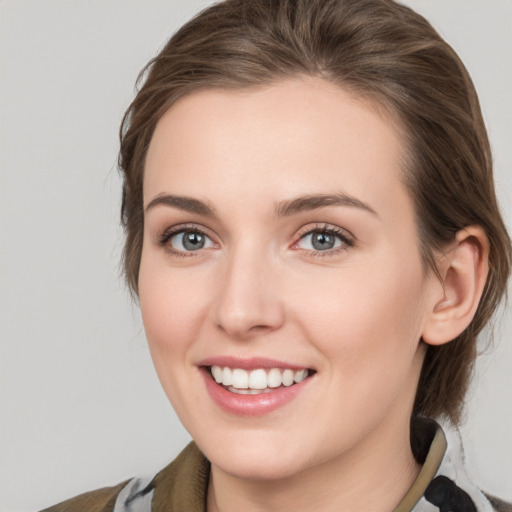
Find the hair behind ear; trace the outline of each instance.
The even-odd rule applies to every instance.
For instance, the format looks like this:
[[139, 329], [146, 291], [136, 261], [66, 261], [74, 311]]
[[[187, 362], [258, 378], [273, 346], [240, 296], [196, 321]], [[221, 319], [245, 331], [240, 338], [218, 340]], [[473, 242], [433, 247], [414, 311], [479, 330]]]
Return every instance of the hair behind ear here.
[[436, 417], [444, 415], [454, 424], [459, 423], [464, 401], [477, 355], [476, 341], [483, 324], [474, 322], [474, 318], [482, 304], [482, 298], [488, 289], [489, 257], [489, 240], [483, 228], [479, 226], [470, 226], [458, 232], [453, 242], [438, 261], [438, 270], [443, 286], [443, 295], [434, 305], [433, 311], [423, 334], [423, 340], [428, 346], [419, 382], [413, 413]]

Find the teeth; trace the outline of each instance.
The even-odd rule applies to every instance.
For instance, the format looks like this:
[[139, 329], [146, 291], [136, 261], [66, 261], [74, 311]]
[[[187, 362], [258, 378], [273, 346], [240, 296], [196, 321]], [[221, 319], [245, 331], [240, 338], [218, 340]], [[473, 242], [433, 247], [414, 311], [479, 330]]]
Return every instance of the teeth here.
[[233, 384], [232, 372], [230, 368], [226, 367], [222, 369], [222, 374], [221, 381], [223, 385], [228, 386]]
[[272, 391], [268, 388], [264, 389], [266, 390], [248, 389], [238, 389], [232, 386], [229, 386], [228, 389], [230, 391], [237, 394], [251, 394], [251, 395], [271, 392]]
[[220, 367], [216, 366], [212, 367], [212, 375], [217, 383], [221, 383], [223, 379], [222, 378], [223, 371]]
[[233, 387], [240, 389], [245, 389], [249, 388], [249, 375], [246, 370], [240, 369], [233, 369], [232, 374], [232, 383]]
[[295, 372], [294, 376], [294, 380], [297, 384], [298, 383], [304, 380], [308, 375], [308, 370], [304, 369], [303, 370], [299, 370]]
[[273, 368], [268, 372], [267, 379], [268, 387], [273, 388], [280, 387], [282, 382], [281, 377], [281, 373], [279, 369], [275, 368]]
[[264, 369], [258, 369], [250, 372], [249, 377], [249, 388], [259, 390], [267, 388], [267, 375]]
[[282, 375], [282, 384], [285, 386], [290, 386], [293, 384], [294, 380], [294, 372], [289, 369], [285, 369]]
[[262, 369], [256, 369], [249, 372], [243, 369], [236, 368], [222, 367], [215, 365], [211, 367], [211, 374], [216, 382], [228, 388], [230, 391], [241, 394], [256, 394], [262, 392], [268, 392], [272, 388], [277, 388], [281, 386], [289, 386], [301, 382], [308, 377], [309, 373], [307, 369], [296, 370], [273, 368], [268, 370]]

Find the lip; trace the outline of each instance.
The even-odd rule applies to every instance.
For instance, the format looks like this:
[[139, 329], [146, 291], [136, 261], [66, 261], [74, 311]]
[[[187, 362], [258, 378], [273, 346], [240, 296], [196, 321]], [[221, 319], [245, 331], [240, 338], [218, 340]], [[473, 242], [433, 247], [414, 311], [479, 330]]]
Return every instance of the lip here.
[[313, 375], [300, 382], [287, 387], [283, 386], [266, 393], [254, 394], [239, 394], [231, 392], [215, 382], [211, 375], [209, 367], [213, 365], [226, 366], [233, 368], [240, 368], [248, 370], [261, 368], [265, 369], [272, 368], [279, 368], [299, 370], [305, 367], [292, 365], [274, 360], [256, 358], [248, 360], [235, 360], [229, 358], [217, 358], [205, 360], [199, 367], [200, 372], [205, 384], [206, 390], [215, 404], [228, 413], [240, 416], [262, 416], [288, 404], [304, 391], [311, 381]]
[[274, 359], [260, 357], [246, 358], [241, 358], [229, 356], [217, 356], [202, 360], [197, 365], [201, 367], [207, 367], [216, 366], [234, 368], [238, 368], [246, 370], [265, 369], [277, 368], [284, 369], [290, 369], [295, 371], [300, 370], [305, 368], [312, 369], [301, 365], [293, 364]]

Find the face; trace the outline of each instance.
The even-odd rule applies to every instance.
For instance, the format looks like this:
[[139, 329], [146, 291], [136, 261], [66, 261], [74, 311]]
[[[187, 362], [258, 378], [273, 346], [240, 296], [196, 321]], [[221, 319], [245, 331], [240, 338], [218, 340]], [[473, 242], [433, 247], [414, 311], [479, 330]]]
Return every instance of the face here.
[[164, 390], [186, 428], [213, 465], [234, 476], [255, 478], [282, 478], [320, 465], [344, 464], [351, 458], [360, 459], [398, 435], [403, 445], [423, 357], [421, 338], [431, 307], [432, 278], [425, 274], [419, 254], [413, 204], [401, 180], [400, 162], [403, 150], [398, 129], [384, 114], [321, 79], [297, 79], [254, 90], [198, 92], [182, 99], [167, 112], [157, 126], [147, 156], [144, 186], [145, 224], [139, 286], [142, 315], [153, 360]]

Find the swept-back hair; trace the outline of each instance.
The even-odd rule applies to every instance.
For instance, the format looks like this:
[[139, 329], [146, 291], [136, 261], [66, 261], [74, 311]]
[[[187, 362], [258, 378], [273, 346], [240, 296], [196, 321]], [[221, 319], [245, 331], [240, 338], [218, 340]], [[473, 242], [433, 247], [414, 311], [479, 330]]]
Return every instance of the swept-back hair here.
[[381, 106], [401, 125], [404, 140], [403, 179], [414, 201], [420, 251], [427, 272], [436, 272], [434, 255], [449, 243], [460, 229], [470, 225], [482, 225], [490, 241], [489, 274], [483, 295], [473, 320], [467, 329], [449, 344], [428, 347], [414, 406], [414, 413], [432, 416], [447, 415], [454, 423], [458, 422], [476, 354], [476, 338], [497, 307], [505, 291], [511, 260], [510, 241], [499, 211], [494, 188], [491, 151], [477, 96], [469, 74], [456, 54], [425, 19], [410, 9], [391, 0], [228, 0], [207, 8], [182, 27], [146, 67], [139, 77], [140, 88], [122, 121], [119, 163], [123, 178], [122, 222], [126, 233], [123, 262], [127, 282], [135, 297], [138, 292], [138, 279], [143, 237], [143, 181], [145, 157], [156, 125], [164, 113], [181, 97], [202, 89], [236, 89], [268, 85], [279, 80], [307, 75], [321, 77]]

